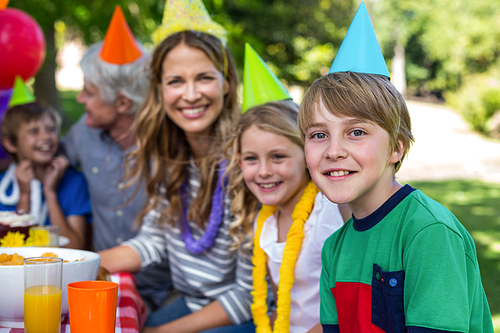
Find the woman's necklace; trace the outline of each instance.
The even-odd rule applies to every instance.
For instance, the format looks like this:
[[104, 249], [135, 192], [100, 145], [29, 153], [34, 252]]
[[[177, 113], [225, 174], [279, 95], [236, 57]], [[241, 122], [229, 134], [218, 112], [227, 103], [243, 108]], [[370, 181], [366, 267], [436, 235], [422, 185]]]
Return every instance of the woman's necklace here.
[[[0, 182], [0, 201], [3, 205], [10, 206], [17, 205], [20, 198], [20, 189], [15, 173], [17, 165], [16, 163], [11, 163], [5, 173], [3, 178]], [[44, 225], [47, 218], [47, 207], [46, 202], [42, 203], [42, 196], [41, 183], [38, 179], [34, 178], [30, 182], [30, 212], [37, 224]], [[12, 184], [12, 193], [7, 196], [7, 190]]]
[[289, 332], [290, 323], [289, 319], [291, 311], [291, 289], [293, 285], [295, 277], [294, 272], [295, 267], [304, 236], [303, 228], [313, 208], [316, 196], [319, 191], [311, 180], [306, 187], [299, 201], [292, 212], [293, 223], [288, 232], [282, 262], [280, 269], [280, 277], [278, 285], [277, 300], [277, 317], [274, 323], [274, 330], [271, 330], [267, 304], [267, 284], [266, 280], [267, 268], [266, 270], [267, 260], [266, 255], [260, 246], [260, 237], [264, 222], [274, 213], [277, 207], [263, 205], [259, 213], [256, 223], [256, 231], [254, 241], [253, 259], [252, 260], [254, 266], [253, 271], [253, 304], [251, 305], [252, 315], [257, 328], [256, 333], [269, 333], [273, 332], [282, 333]]
[[224, 188], [227, 178], [222, 181], [222, 177], [225, 170], [225, 163], [219, 163], [219, 170], [216, 188], [212, 197], [211, 210], [205, 232], [202, 237], [195, 241], [192, 236], [191, 230], [187, 221], [187, 206], [188, 208], [187, 200], [188, 192], [187, 179], [181, 188], [181, 194], [183, 214], [181, 222], [181, 236], [185, 244], [188, 251], [194, 254], [198, 254], [202, 253], [211, 247], [214, 242], [220, 225], [223, 219], [224, 211], [224, 193], [222, 184], [224, 181]]

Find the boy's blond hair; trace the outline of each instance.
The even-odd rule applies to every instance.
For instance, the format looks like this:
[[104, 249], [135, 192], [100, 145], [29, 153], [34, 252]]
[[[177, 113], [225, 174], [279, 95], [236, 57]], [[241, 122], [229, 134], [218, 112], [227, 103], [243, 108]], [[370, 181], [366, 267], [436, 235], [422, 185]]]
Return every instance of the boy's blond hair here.
[[299, 130], [303, 139], [307, 130], [314, 123], [314, 112], [320, 102], [332, 114], [339, 117], [351, 117], [367, 120], [383, 128], [389, 135], [390, 140], [391, 152], [399, 151], [399, 141], [404, 145], [400, 160], [395, 165], [395, 173], [399, 170], [403, 160], [414, 140], [411, 130], [411, 122], [409, 113], [403, 97], [391, 83], [387, 77], [373, 74], [349, 72], [329, 73], [315, 81], [305, 94], [301, 103], [298, 121]]
[[22, 125], [31, 123], [32, 121], [36, 121], [40, 119], [46, 114], [50, 116], [54, 122], [58, 133], [61, 125], [61, 118], [57, 111], [47, 104], [39, 101], [30, 103], [17, 105], [7, 110], [2, 120], [0, 128], [0, 135], [2, 139], [2, 146], [3, 148], [15, 162], [18, 162], [16, 155], [9, 152], [3, 144], [3, 139], [7, 139], [12, 145], [17, 146], [18, 136], [19, 130]]
[[[231, 198], [232, 210], [236, 220], [229, 226], [229, 231], [234, 240], [234, 245], [239, 245], [243, 240], [245, 235], [253, 241], [253, 222], [259, 210], [259, 203], [256, 197], [247, 189], [244, 181], [242, 171], [239, 165], [241, 149], [241, 139], [244, 132], [254, 125], [261, 130], [269, 132], [286, 137], [293, 143], [303, 148], [304, 144], [297, 127], [297, 117], [299, 108], [297, 104], [291, 100], [284, 100], [275, 102], [269, 102], [262, 105], [255, 106], [246, 111], [235, 125], [235, 129], [231, 137], [225, 144], [225, 156], [229, 162], [226, 172], [229, 178], [229, 194]], [[246, 245], [249, 247], [253, 244], [251, 242]]]

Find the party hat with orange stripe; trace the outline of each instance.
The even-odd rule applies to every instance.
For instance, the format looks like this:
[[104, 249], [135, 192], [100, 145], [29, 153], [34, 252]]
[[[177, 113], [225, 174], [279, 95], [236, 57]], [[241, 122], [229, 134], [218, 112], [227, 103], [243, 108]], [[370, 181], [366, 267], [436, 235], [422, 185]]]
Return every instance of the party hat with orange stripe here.
[[100, 55], [102, 60], [108, 63], [119, 65], [130, 63], [136, 60], [142, 56], [142, 52], [129, 27], [126, 21], [121, 7], [118, 4], [115, 8], [112, 18], [107, 30]]
[[13, 86], [13, 91], [9, 105], [9, 107], [12, 107], [18, 105], [30, 103], [35, 101], [36, 99], [35, 97], [30, 91], [25, 84], [21, 77], [22, 76], [17, 75], [15, 79], [14, 88]]

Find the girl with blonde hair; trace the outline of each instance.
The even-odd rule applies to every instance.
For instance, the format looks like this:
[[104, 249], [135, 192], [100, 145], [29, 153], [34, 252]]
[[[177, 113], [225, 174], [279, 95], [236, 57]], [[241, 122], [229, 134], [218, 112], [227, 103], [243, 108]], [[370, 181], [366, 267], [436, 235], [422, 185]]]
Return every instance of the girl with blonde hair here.
[[[322, 332], [319, 320], [319, 283], [321, 268], [321, 248], [326, 238], [343, 224], [343, 218], [337, 205], [332, 203], [318, 191], [311, 179], [305, 162], [304, 143], [297, 127], [298, 105], [292, 101], [288, 91], [248, 43], [245, 50], [243, 105], [244, 114], [236, 125], [232, 136], [225, 146], [226, 158], [230, 161], [228, 168], [232, 206], [236, 219], [232, 226], [246, 232], [255, 230], [253, 246], [253, 291], [252, 316], [258, 332], [301, 332]], [[268, 280], [270, 281], [276, 302], [276, 309], [268, 309]]]
[[[303, 148], [303, 142], [297, 127], [298, 105], [288, 99], [250, 108], [241, 118], [236, 127], [235, 134], [226, 146], [229, 161], [228, 172], [230, 176], [230, 192], [232, 196], [232, 208], [237, 218], [236, 222], [244, 228], [249, 228], [254, 225], [255, 233], [253, 255], [253, 280], [254, 285], [252, 311], [253, 319], [258, 332], [322, 332], [319, 320], [319, 283], [321, 268], [321, 249], [325, 239], [343, 224], [343, 218], [337, 206], [320, 193], [312, 182], [306, 166]], [[277, 307], [270, 315], [267, 304], [267, 273], [269, 276]], [[259, 213], [255, 209], [259, 204], [263, 205]]]

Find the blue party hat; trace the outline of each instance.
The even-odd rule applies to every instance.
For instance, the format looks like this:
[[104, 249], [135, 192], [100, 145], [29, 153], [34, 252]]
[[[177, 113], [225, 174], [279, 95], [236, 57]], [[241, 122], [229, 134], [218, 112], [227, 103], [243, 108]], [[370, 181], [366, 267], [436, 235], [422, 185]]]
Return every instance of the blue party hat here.
[[287, 99], [291, 99], [290, 95], [285, 87], [257, 53], [250, 45], [249, 43], [245, 43], [245, 48], [244, 71], [243, 78], [243, 94], [242, 113], [254, 106], [264, 104], [268, 102], [273, 102]]
[[352, 72], [383, 75], [390, 78], [389, 72], [379, 45], [368, 13], [364, 2], [361, 2], [334, 60], [331, 66], [329, 73], [342, 72]]

